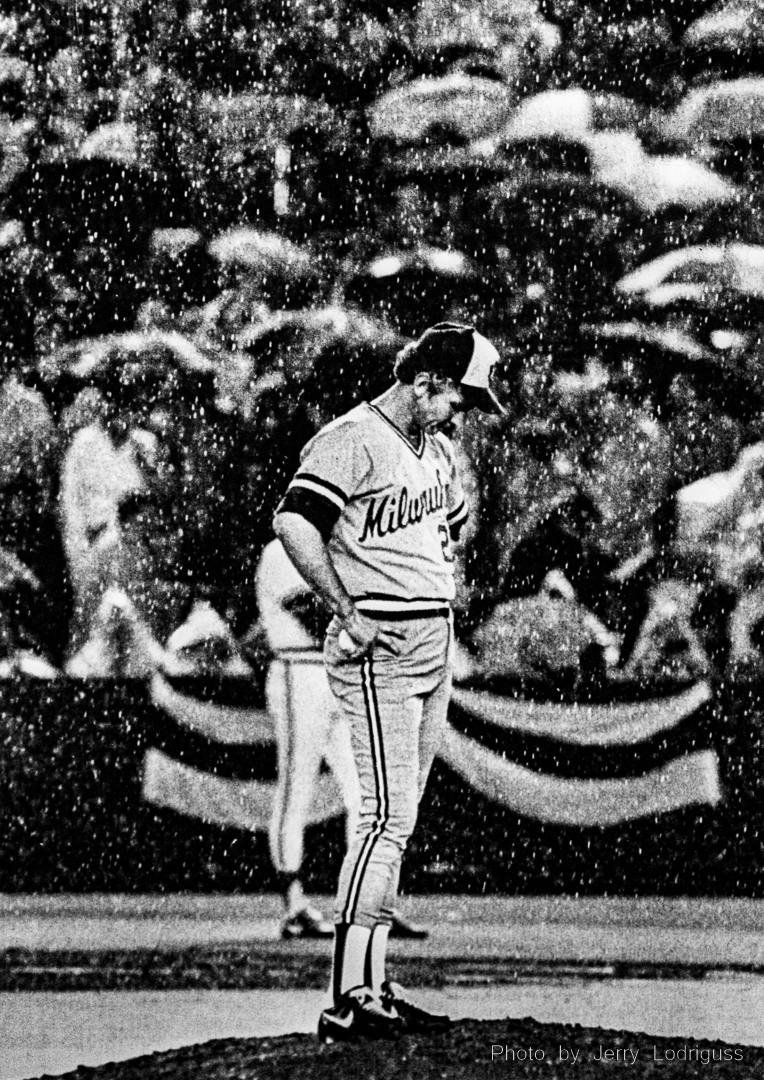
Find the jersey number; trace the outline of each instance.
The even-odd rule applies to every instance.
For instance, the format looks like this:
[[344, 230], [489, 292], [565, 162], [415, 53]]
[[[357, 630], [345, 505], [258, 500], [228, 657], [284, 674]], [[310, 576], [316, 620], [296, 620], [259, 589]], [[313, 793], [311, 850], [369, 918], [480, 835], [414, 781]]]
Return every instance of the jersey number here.
[[446, 525], [442, 523], [439, 523], [438, 530], [443, 553], [444, 561], [448, 563], [455, 562], [451, 551], [450, 533]]

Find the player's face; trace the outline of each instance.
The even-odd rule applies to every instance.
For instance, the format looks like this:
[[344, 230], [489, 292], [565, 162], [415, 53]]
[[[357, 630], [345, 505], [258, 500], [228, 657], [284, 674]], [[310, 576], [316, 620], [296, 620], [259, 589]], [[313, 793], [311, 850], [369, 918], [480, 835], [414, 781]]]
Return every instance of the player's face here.
[[431, 375], [423, 388], [423, 393], [417, 399], [418, 410], [416, 420], [421, 429], [430, 432], [434, 432], [450, 425], [458, 414], [465, 411], [468, 407], [461, 387], [449, 379], [443, 379]]

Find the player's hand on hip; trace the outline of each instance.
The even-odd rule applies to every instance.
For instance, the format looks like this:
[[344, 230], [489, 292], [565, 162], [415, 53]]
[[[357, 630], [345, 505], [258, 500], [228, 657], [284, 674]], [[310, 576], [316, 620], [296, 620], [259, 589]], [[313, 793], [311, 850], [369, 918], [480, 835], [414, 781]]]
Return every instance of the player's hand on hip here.
[[338, 645], [351, 659], [370, 653], [375, 646], [386, 648], [396, 656], [399, 650], [395, 639], [403, 636], [388, 628], [384, 628], [376, 621], [365, 616], [357, 610], [350, 616], [342, 619], [343, 626], [338, 638]]

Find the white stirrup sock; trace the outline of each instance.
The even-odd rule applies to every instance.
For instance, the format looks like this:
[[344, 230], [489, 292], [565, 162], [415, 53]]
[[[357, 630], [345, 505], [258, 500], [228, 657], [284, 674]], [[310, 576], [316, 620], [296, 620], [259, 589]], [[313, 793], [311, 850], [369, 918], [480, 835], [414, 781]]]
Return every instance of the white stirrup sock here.
[[335, 947], [332, 983], [335, 1000], [350, 989], [367, 984], [367, 956], [372, 932], [370, 928], [356, 924], [340, 925], [335, 926]]
[[366, 982], [375, 993], [379, 994], [385, 979], [386, 953], [389, 933], [391, 928], [388, 923], [376, 925], [371, 932], [367, 955], [366, 974]]

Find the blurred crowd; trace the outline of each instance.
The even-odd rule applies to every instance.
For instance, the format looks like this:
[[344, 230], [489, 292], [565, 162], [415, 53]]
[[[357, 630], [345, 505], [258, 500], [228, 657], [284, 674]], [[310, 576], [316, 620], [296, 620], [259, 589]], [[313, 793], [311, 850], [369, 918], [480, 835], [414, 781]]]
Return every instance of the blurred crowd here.
[[303, 444], [322, 423], [389, 385], [392, 359], [406, 339], [442, 318], [474, 321], [503, 354], [500, 389], [510, 414], [484, 431], [466, 422], [455, 434], [469, 473], [474, 527], [461, 555], [459, 611], [463, 677], [650, 679], [764, 672], [764, 583], [759, 518], [764, 492], [761, 356], [764, 315], [764, 6], [757, 0], [659, 5], [647, 0], [386, 0], [252, 0], [230, 9], [201, 0], [86, 0], [75, 6], [53, 1], [0, 17], [0, 657], [5, 673], [139, 674], [160, 661], [179, 626], [217, 627], [218, 654], [256, 657], [262, 647], [253, 580], [274, 510]]

